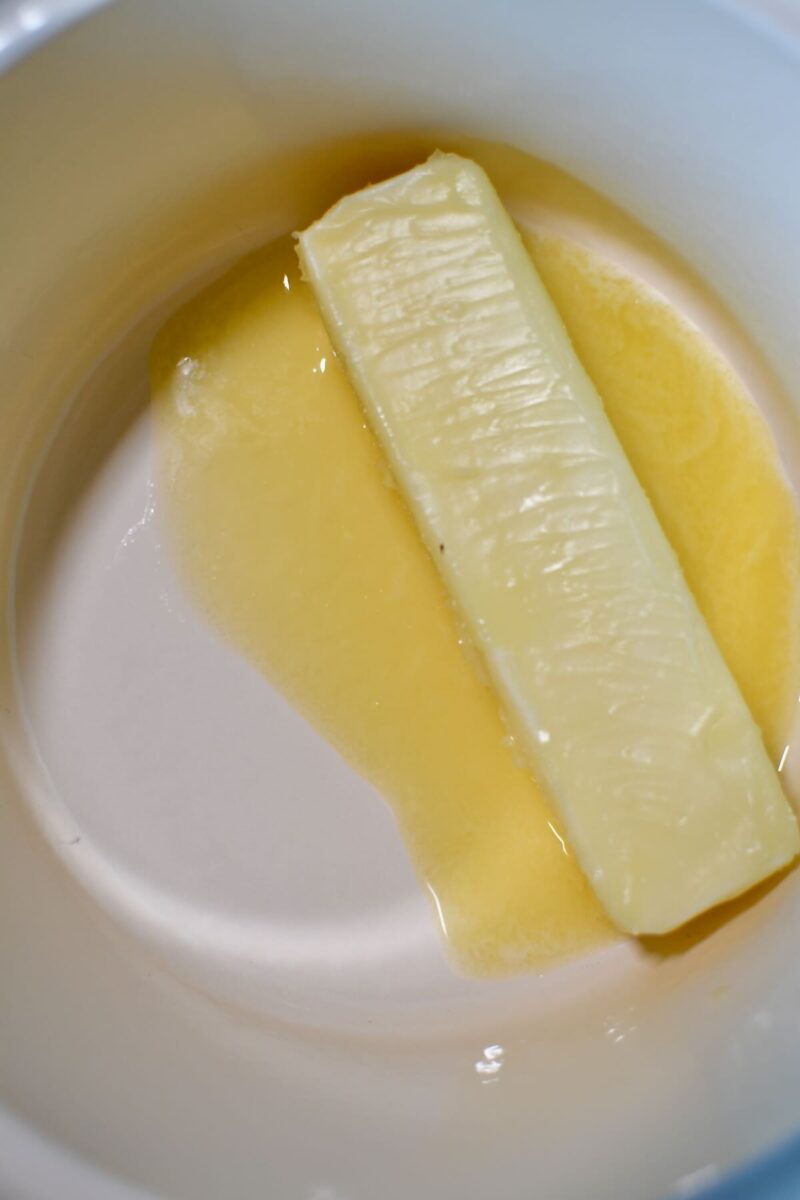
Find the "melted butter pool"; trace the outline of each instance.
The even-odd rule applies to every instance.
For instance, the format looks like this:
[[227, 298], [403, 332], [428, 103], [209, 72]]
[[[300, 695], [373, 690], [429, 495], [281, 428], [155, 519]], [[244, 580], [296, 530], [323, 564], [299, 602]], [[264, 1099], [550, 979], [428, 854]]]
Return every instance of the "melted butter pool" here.
[[[301, 282], [291, 241], [285, 237], [240, 263], [173, 317], [156, 342], [152, 363], [160, 495], [181, 577], [204, 613], [392, 805], [421, 883], [426, 886], [455, 964], [470, 974], [492, 975], [538, 968], [616, 938], [573, 860], [546, 797], [517, 760], [497, 706], [462, 638], [453, 610], [330, 344], [309, 287]], [[769, 431], [739, 378], [703, 332], [648, 282], [598, 248], [604, 232], [657, 260], [662, 253], [631, 220], [572, 180], [513, 151], [470, 144], [466, 150], [483, 162], [525, 229], [527, 244], [686, 572], [689, 583], [777, 761], [781, 758], [799, 687], [800, 522]], [[394, 150], [388, 174], [425, 156], [415, 143]], [[686, 271], [687, 295], [697, 286]], [[365, 182], [353, 176], [343, 191]], [[442, 148], [465, 149], [451, 139]]]

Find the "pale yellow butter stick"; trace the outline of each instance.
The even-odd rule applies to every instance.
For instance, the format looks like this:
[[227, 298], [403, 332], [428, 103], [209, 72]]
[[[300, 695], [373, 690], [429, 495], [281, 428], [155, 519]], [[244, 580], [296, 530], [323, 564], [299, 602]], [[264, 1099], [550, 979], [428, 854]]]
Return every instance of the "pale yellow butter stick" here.
[[299, 237], [299, 255], [334, 341], [434, 558], [480, 649], [533, 768], [549, 789], [577, 858], [610, 917], [621, 929], [638, 934], [663, 933], [755, 884], [792, 860], [799, 849], [797, 824], [752, 718], [683, 579], [678, 564], [520, 239], [483, 170], [461, 157], [439, 154], [405, 174], [345, 198]]

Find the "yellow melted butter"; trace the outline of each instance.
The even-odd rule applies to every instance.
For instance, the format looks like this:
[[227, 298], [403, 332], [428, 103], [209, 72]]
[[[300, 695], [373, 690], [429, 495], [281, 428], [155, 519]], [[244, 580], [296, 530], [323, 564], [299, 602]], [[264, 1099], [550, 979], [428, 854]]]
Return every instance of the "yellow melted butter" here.
[[[242, 262], [173, 317], [158, 339], [151, 362], [161, 497], [180, 569], [199, 607], [393, 806], [419, 877], [431, 889], [455, 964], [480, 976], [529, 969], [592, 948], [615, 936], [565, 845], [547, 799], [518, 762], [494, 698], [463, 641], [451, 604], [334, 354], [309, 288], [300, 281], [292, 244], [285, 238]], [[540, 228], [527, 236], [528, 246], [679, 557], [696, 597], [776, 757], [784, 742], [797, 687], [800, 523], [766, 426], [733, 373], [705, 338], [655, 292], [570, 237]], [[496, 179], [504, 168], [525, 200], [519, 155], [490, 148], [482, 159]], [[599, 200], [594, 211], [606, 224], [628, 220]], [[584, 204], [587, 190], [559, 179], [570, 199]], [[533, 184], [552, 180], [542, 166], [529, 174]], [[534, 216], [542, 191], [529, 195]]]

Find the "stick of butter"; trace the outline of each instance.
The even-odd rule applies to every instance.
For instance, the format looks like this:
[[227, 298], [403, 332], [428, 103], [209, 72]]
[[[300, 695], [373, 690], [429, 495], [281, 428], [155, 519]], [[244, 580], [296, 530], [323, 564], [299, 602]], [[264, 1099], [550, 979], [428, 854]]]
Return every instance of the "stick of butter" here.
[[745, 890], [791, 861], [800, 848], [797, 823], [747, 708], [690, 593], [674, 556], [511, 220], [481, 168], [456, 155], [437, 154], [417, 169], [343, 199], [298, 238], [301, 265], [318, 298], [326, 323], [427, 543], [473, 635], [532, 768], [547, 786], [578, 860], [605, 909], [619, 929], [638, 934], [661, 934]]

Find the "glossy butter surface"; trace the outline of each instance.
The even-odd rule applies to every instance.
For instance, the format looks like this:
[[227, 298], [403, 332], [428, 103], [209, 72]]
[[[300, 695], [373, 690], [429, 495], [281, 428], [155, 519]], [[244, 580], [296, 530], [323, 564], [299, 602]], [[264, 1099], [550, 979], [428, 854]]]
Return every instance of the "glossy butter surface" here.
[[615, 925], [636, 935], [667, 932], [747, 889], [793, 860], [800, 844], [797, 825], [756, 726], [683, 578], [679, 565], [510, 217], [483, 170], [468, 158], [438, 153], [421, 166], [343, 199], [298, 237], [298, 254], [328, 327], [425, 539], [480, 651], [535, 774], [544, 781], [585, 874]]
[[[289, 240], [249, 258], [182, 310], [164, 330], [152, 361], [160, 469], [159, 496], [182, 574], [201, 608], [393, 805], [420, 878], [435, 892], [454, 960], [469, 973], [492, 974], [541, 966], [606, 941], [613, 933], [561, 840], [557, 819], [517, 758], [494, 701], [458, 645], [460, 631], [442, 586], [384, 466], [306, 287], [300, 284]], [[529, 246], [587, 367], [603, 390], [606, 406], [687, 572], [701, 607], [777, 759], [783, 747], [797, 686], [796, 664], [798, 529], [794, 505], [765, 425], [737, 380], [703, 335], [646, 285], [552, 228], [537, 212]], [[638, 236], [625, 217], [545, 167], [501, 148], [490, 148], [485, 159], [520, 207], [547, 194], [557, 215], [582, 205], [590, 227]], [[685, 451], [679, 464], [670, 448], [680, 443]]]

